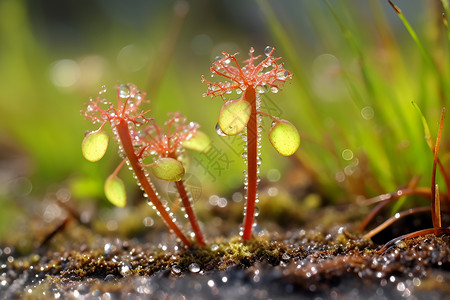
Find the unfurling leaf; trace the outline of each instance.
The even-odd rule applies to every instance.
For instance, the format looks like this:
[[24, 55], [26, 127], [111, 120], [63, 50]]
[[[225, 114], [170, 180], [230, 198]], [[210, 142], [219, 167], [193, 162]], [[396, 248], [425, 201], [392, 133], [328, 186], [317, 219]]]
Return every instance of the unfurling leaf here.
[[157, 160], [151, 165], [150, 169], [155, 176], [160, 179], [168, 181], [177, 181], [181, 180], [184, 176], [185, 170], [181, 162], [172, 158], [164, 157]]
[[274, 148], [281, 154], [285, 156], [289, 156], [295, 153], [298, 148], [300, 144], [300, 136], [295, 126], [289, 122], [285, 120], [278, 120], [272, 127], [269, 132], [269, 139]]
[[107, 179], [104, 186], [104, 191], [107, 198], [112, 204], [118, 207], [124, 207], [126, 204], [126, 192], [125, 187], [121, 179], [116, 176], [117, 175], [111, 174]]
[[183, 142], [183, 147], [196, 151], [201, 152], [207, 152], [210, 150], [211, 146], [210, 144], [211, 142], [209, 138], [204, 132], [197, 130], [196, 132], [190, 139]]
[[235, 99], [227, 102], [222, 106], [221, 110], [219, 115], [218, 124], [223, 133], [227, 135], [235, 135], [240, 133], [246, 126], [250, 118], [251, 112], [251, 104], [245, 100], [239, 99]]
[[109, 142], [109, 136], [103, 131], [100, 130], [88, 133], [83, 140], [81, 148], [82, 154], [87, 161], [95, 162], [99, 160], [103, 157], [106, 152]]

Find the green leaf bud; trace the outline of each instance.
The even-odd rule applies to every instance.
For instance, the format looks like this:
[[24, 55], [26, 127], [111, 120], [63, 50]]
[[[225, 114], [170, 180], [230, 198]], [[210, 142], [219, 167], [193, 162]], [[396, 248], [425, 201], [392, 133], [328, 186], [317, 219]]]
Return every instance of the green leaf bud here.
[[150, 169], [155, 176], [160, 179], [168, 181], [177, 181], [181, 180], [184, 176], [185, 170], [181, 162], [175, 159], [166, 157], [162, 157], [157, 160], [151, 165]]
[[285, 120], [280, 120], [275, 122], [275, 123], [272, 127], [269, 132], [269, 139], [274, 148], [281, 154], [285, 156], [289, 156], [295, 153], [298, 148], [300, 144], [300, 136], [295, 126], [289, 122]]
[[219, 116], [218, 123], [220, 128], [224, 134], [229, 135], [235, 135], [240, 133], [246, 126], [250, 118], [251, 112], [251, 104], [245, 100], [239, 99], [235, 99], [227, 102], [222, 106]]
[[116, 176], [117, 175], [111, 174], [107, 179], [104, 185], [104, 191], [107, 198], [112, 204], [118, 207], [124, 207], [126, 204], [126, 192], [125, 187], [121, 179]]
[[99, 160], [103, 157], [106, 152], [109, 142], [109, 137], [104, 131], [99, 130], [88, 133], [82, 141], [81, 151], [82, 149], [82, 154], [87, 161], [95, 162]]

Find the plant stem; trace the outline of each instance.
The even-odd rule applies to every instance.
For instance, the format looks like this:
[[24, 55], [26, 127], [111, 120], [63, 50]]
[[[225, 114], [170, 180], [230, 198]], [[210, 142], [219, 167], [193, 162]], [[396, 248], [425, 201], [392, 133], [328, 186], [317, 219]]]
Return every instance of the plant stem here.
[[258, 156], [257, 149], [258, 139], [257, 104], [256, 91], [252, 86], [248, 86], [244, 93], [243, 98], [251, 104], [251, 113], [250, 118], [247, 124], [247, 190], [247, 195], [246, 208], [244, 220], [244, 227], [242, 236], [244, 240], [250, 240], [251, 238], [254, 219], [254, 215], [257, 190], [257, 172], [258, 168], [257, 163]]
[[194, 212], [192, 208], [190, 200], [185, 187], [183, 179], [179, 181], [175, 182], [181, 199], [187, 215], [189, 220], [191, 224], [192, 229], [195, 234], [196, 239], [198, 243], [202, 246], [206, 245], [205, 244], [204, 236], [203, 235]]
[[433, 234], [436, 236], [444, 234], [450, 234], [450, 229], [446, 228], [428, 228], [430, 229], [425, 229], [414, 232], [397, 237], [385, 244], [377, 253], [381, 255], [385, 252], [392, 246], [396, 243], [400, 241], [402, 241], [414, 238], [431, 234]]
[[438, 158], [440, 144], [443, 127], [443, 124], [445, 116], [445, 106], [442, 110], [440, 123], [439, 124], [439, 129], [435, 145], [434, 156], [432, 176], [431, 185], [431, 200], [432, 216], [433, 228], [437, 228], [441, 227], [441, 219], [440, 202], [439, 193], [436, 193], [437, 189], [436, 178], [436, 169]]
[[160, 214], [163, 219], [171, 230], [176, 234], [185, 245], [189, 247], [191, 244], [190, 242], [170, 216], [151, 185], [149, 180], [146, 175], [136, 154], [132, 142], [128, 126], [125, 120], [121, 120], [116, 126], [117, 133], [121, 142], [124, 151], [133, 169], [135, 174], [143, 189], [148, 196], [148, 198], [156, 208]]
[[395, 222], [404, 217], [414, 214], [424, 212], [428, 212], [432, 209], [431, 208], [427, 206], [428, 207], [422, 207], [412, 208], [402, 212], [398, 213], [394, 216], [388, 219], [384, 222], [364, 235], [363, 238], [366, 239], [370, 239], [377, 234]]

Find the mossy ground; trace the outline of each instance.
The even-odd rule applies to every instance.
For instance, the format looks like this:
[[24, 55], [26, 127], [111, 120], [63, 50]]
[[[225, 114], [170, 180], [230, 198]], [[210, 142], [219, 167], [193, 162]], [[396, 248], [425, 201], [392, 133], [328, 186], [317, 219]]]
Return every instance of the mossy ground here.
[[[108, 237], [95, 233], [91, 228], [72, 221], [45, 244], [25, 256], [12, 247], [1, 248], [0, 293], [4, 299], [23, 298], [31, 299], [53, 297], [89, 299], [155, 298], [179, 299], [183, 297], [200, 299], [214, 297], [221, 299], [264, 299], [270, 297], [280, 299], [336, 298], [345, 297], [361, 298], [372, 294], [374, 299], [406, 297], [424, 298], [429, 296], [439, 298], [448, 295], [450, 291], [443, 281], [450, 279], [450, 237], [429, 235], [397, 243], [382, 254], [377, 253], [381, 246], [363, 238], [355, 231], [350, 223], [325, 228], [319, 225], [333, 216], [332, 210], [316, 213], [316, 223], [301, 229], [292, 229], [281, 233], [281, 228], [271, 234], [264, 230], [259, 230], [253, 241], [243, 242], [237, 237], [220, 238], [210, 241], [206, 247], [194, 247], [187, 249], [166, 234], [154, 238], [158, 243], [152, 245], [151, 240]], [[344, 215], [339, 215], [336, 219], [341, 220]], [[350, 218], [354, 213], [345, 215]]]

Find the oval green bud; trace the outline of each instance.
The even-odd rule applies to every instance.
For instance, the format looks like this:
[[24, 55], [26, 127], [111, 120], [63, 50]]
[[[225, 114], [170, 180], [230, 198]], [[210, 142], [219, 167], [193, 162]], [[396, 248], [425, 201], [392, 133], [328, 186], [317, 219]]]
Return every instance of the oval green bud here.
[[269, 139], [274, 148], [281, 154], [285, 156], [289, 156], [295, 153], [298, 148], [300, 144], [300, 136], [295, 126], [289, 122], [285, 120], [278, 120], [272, 127], [269, 132]]
[[104, 131], [98, 130], [99, 131], [94, 131], [87, 134], [83, 140], [81, 146], [82, 154], [87, 161], [95, 162], [99, 160], [103, 157], [106, 152], [109, 142], [109, 137]]
[[126, 192], [125, 187], [121, 179], [114, 175], [110, 175], [105, 182], [104, 187], [104, 191], [107, 199], [114, 205], [118, 207], [124, 207], [126, 204]]
[[207, 152], [210, 150], [211, 146], [210, 144], [211, 142], [209, 138], [204, 132], [197, 130], [193, 136], [188, 140], [184, 141], [182, 145], [186, 148], [189, 149], [200, 152]]
[[219, 115], [218, 124], [223, 133], [227, 135], [235, 135], [240, 133], [246, 126], [250, 118], [251, 112], [251, 104], [245, 100], [239, 99], [235, 99], [227, 102], [222, 106], [221, 110]]
[[181, 180], [184, 176], [185, 170], [181, 162], [172, 158], [165, 157], [157, 159], [151, 166], [150, 169], [155, 176], [160, 179], [168, 181], [177, 181]]

